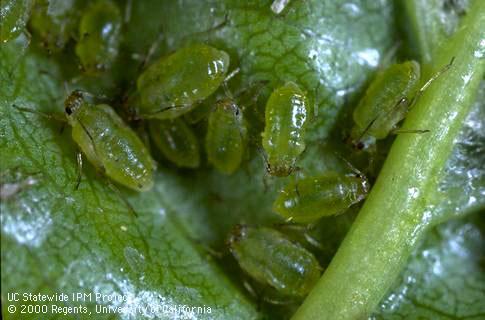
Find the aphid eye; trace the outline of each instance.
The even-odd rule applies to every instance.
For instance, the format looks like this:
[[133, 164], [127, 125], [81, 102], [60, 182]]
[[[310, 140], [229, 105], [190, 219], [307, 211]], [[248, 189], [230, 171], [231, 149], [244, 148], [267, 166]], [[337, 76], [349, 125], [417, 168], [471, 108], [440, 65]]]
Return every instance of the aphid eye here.
[[72, 113], [72, 111], [70, 107], [66, 107], [65, 110], [65, 111], [67, 115], [71, 115]]

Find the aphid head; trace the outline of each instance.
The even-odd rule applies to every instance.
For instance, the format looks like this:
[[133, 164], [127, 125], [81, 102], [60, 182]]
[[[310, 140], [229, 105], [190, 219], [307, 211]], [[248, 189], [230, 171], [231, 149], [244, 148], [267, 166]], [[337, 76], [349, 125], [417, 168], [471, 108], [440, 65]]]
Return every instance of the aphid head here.
[[80, 108], [84, 102], [84, 98], [82, 92], [78, 90], [74, 90], [68, 97], [65, 101], [65, 112], [67, 116], [71, 116], [77, 112]]
[[276, 165], [271, 166], [271, 165], [272, 164], [268, 163], [266, 165], [266, 169], [267, 173], [273, 176], [282, 177], [286, 177], [290, 175], [294, 170], [295, 168], [294, 166]]
[[247, 226], [242, 224], [236, 224], [231, 231], [226, 243], [230, 250], [236, 242], [237, 244], [241, 239], [245, 237], [247, 232]]

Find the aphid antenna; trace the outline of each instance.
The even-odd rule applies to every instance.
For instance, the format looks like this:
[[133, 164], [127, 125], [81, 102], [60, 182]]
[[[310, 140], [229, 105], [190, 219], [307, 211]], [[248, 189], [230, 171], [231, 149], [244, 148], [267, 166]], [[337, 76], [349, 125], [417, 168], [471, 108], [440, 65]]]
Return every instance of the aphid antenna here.
[[366, 180], [366, 176], [358, 169], [354, 166], [346, 159], [341, 155], [335, 152], [334, 154], [339, 158], [346, 163], [346, 164], [351, 170], [354, 174], [355, 175], [360, 178]]
[[157, 38], [155, 40], [150, 46], [148, 50], [144, 56], [142, 61], [138, 68], [139, 71], [144, 70], [157, 50], [159, 48], [160, 44], [165, 36], [165, 34], [162, 26], [161, 29], [158, 34]]
[[206, 35], [207, 37], [206, 42], [210, 44], [211, 40], [212, 33], [221, 29], [226, 26], [229, 21], [229, 14], [226, 12], [222, 21], [208, 28], [208, 29], [192, 33], [182, 37], [180, 42], [183, 44], [184, 43], [188, 40], [193, 37], [198, 38], [196, 37], [201, 36]]
[[[242, 105], [241, 108], [243, 111], [247, 108], [251, 106], [256, 105], [258, 99], [263, 89], [270, 81], [268, 80], [258, 80], [257, 79], [256, 84], [250, 84], [248, 88], [257, 87], [256, 92], [256, 93], [251, 99], [250, 103], [245, 105]], [[242, 96], [242, 95], [250, 89], [246, 88], [239, 90], [234, 96], [234, 98], [238, 98]]]
[[69, 87], [69, 85], [67, 81], [64, 81], [63, 84], [64, 88], [65, 96], [68, 97], [71, 91]]
[[12, 104], [12, 107], [22, 112], [32, 113], [45, 118], [49, 120], [53, 120], [59, 122], [65, 123], [68, 121], [62, 116], [54, 114], [50, 114], [46, 113], [36, 110], [28, 108], [17, 106], [16, 104]]
[[454, 62], [455, 58], [456, 57], [452, 57], [449, 63], [442, 68], [437, 72], [428, 80], [426, 82], [418, 91], [411, 101], [409, 105], [409, 109], [411, 109], [416, 103], [416, 102], [428, 87], [436, 80], [440, 77], [451, 68]]
[[382, 58], [380, 63], [379, 68], [380, 69], [388, 67], [395, 58], [398, 50], [401, 47], [402, 43], [401, 41], [398, 41], [395, 43], [390, 47]]
[[145, 114], [140, 114], [139, 117], [140, 117], [138, 120], [146, 118], [156, 118], [155, 115], [159, 114], [175, 109], [187, 107], [191, 106], [188, 104], [180, 104], [182, 105], [177, 105], [171, 106], [164, 108], [162, 108], [156, 111]]
[[134, 209], [133, 207], [126, 198], [126, 197], [121, 194], [121, 192], [118, 187], [111, 182], [108, 178], [104, 179], [106, 180], [107, 184], [117, 195], [127, 207], [131, 214], [133, 214], [135, 218], [138, 218], [138, 214], [137, 213]]

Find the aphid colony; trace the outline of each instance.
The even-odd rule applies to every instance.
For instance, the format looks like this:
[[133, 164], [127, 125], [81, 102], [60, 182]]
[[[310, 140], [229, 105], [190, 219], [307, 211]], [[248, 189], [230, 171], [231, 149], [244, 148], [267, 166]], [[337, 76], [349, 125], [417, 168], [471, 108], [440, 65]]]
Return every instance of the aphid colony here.
[[[227, 83], [234, 73], [229, 74], [230, 60], [228, 53], [205, 44], [191, 44], [156, 60], [140, 73], [136, 82], [136, 91], [129, 100], [136, 112], [136, 118], [144, 121], [152, 142], [167, 159], [178, 167], [197, 168], [201, 162], [199, 140], [190, 123], [206, 118], [205, 152], [209, 163], [218, 171], [228, 175], [237, 171], [243, 162], [248, 143], [248, 123], [237, 98], [228, 93]], [[114, 1], [102, 0], [90, 2], [81, 15], [76, 15], [78, 3], [74, 0], [54, 14], [48, 14], [49, 0], [2, 1], [0, 41], [5, 42], [13, 39], [23, 32], [32, 8], [31, 28], [43, 38], [45, 47], [50, 51], [61, 50], [72, 34], [77, 34], [76, 52], [84, 73], [95, 74], [109, 70], [115, 61], [119, 49], [122, 20], [120, 11]], [[49, 118], [66, 122], [72, 128], [72, 138], [82, 153], [95, 168], [117, 184], [140, 192], [150, 190], [153, 185], [153, 175], [156, 167], [148, 148], [126, 122], [118, 115], [113, 107], [94, 98], [88, 93], [75, 90], [65, 100], [64, 116], [49, 115], [21, 107], [15, 107], [22, 111], [37, 113]], [[231, 252], [243, 270], [258, 282], [271, 288], [283, 296], [301, 298], [307, 294], [320, 276], [321, 268], [312, 253], [277, 230], [261, 227], [237, 226], [231, 233], [228, 241]], [[401, 64], [395, 64], [378, 74], [353, 113], [354, 127], [352, 134], [353, 143], [361, 149], [368, 143], [385, 137], [395, 129], [419, 95], [437, 76], [428, 81], [420, 90], [420, 68], [417, 62], [409, 61]], [[276, 85], [266, 103], [264, 128], [260, 141], [265, 157], [267, 174], [278, 177], [285, 177], [297, 171], [297, 162], [305, 148], [305, 135], [310, 116], [310, 104], [306, 91], [297, 83], [290, 81]], [[365, 198], [369, 190], [367, 179], [355, 169], [354, 173], [342, 174], [331, 172], [295, 179], [282, 189], [273, 205], [273, 210], [289, 222], [311, 224], [323, 217], [342, 213]], [[225, 97], [216, 99], [207, 109], [208, 98], [213, 96], [222, 87], [226, 89]], [[82, 157], [80, 153], [77, 158], [81, 170]]]

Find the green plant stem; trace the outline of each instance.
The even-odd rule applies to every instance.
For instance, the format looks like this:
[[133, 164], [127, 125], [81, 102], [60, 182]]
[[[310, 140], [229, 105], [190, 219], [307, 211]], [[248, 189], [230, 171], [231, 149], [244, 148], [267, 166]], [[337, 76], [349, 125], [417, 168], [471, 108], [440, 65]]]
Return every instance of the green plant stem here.
[[419, 0], [402, 0], [403, 6], [406, 13], [407, 21], [406, 21], [409, 31], [413, 38], [413, 42], [416, 43], [417, 48], [416, 48], [420, 55], [420, 63], [426, 68], [433, 62], [432, 59], [434, 51], [438, 46], [439, 43], [446, 39], [446, 33], [444, 29], [444, 23], [440, 17], [442, 13], [442, 0], [429, 0], [425, 1]]
[[375, 185], [352, 227], [326, 271], [294, 316], [294, 320], [326, 319], [330, 320], [347, 319], [364, 319], [371, 313], [389, 289], [400, 272], [416, 243], [431, 222], [433, 217], [427, 205], [430, 195], [436, 190], [442, 171], [452, 149], [454, 141], [470, 108], [485, 70], [485, 1], [478, 0], [473, 2], [468, 14], [463, 20], [459, 29], [437, 52], [433, 60], [433, 71], [437, 72], [455, 56], [455, 61], [452, 67], [429, 87], [410, 112], [404, 124], [404, 129], [429, 129], [430, 133], [420, 134], [403, 134], [397, 137]]

